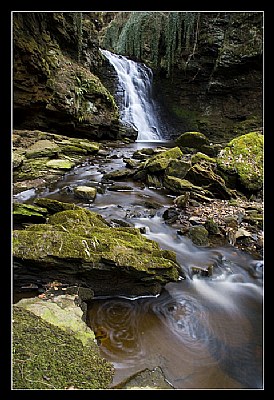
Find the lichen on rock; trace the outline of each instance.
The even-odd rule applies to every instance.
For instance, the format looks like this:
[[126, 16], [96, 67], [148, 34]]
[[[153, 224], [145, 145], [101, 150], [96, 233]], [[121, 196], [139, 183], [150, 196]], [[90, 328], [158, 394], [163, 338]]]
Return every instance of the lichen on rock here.
[[[171, 281], [177, 281], [182, 274], [174, 252], [162, 250], [156, 242], [147, 238], [141, 234], [139, 229], [126, 227], [112, 228], [99, 214], [80, 208], [57, 212], [49, 217], [46, 224], [38, 224], [30, 226], [22, 230], [14, 230], [13, 235], [13, 253], [15, 264], [15, 282], [24, 282], [24, 274], [33, 282], [39, 280], [58, 279], [71, 284], [77, 281], [93, 290], [97, 294], [127, 294], [154, 293], [160, 290], [161, 286]], [[116, 282], [116, 285], [109, 286], [110, 281]]]
[[239, 182], [244, 190], [251, 193], [261, 190], [263, 186], [263, 150], [264, 144], [263, 135], [259, 132], [255, 131], [232, 139], [223, 150], [222, 149], [217, 158], [218, 169], [223, 173], [224, 178], [231, 184], [231, 177], [235, 177]]

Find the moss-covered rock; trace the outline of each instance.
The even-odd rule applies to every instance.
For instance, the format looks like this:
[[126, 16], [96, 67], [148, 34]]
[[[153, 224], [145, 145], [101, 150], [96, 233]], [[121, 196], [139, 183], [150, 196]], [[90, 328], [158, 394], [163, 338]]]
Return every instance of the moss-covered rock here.
[[189, 231], [187, 235], [192, 241], [195, 245], [202, 246], [207, 246], [209, 245], [208, 236], [208, 232], [206, 228], [202, 225], [198, 225], [190, 227]]
[[91, 13], [87, 13], [84, 18], [83, 13], [30, 13], [15, 13], [13, 17], [14, 59], [14, 126], [21, 128], [32, 127], [49, 130], [54, 127], [55, 132], [64, 132], [64, 126], [68, 136], [77, 136], [82, 133], [85, 137], [91, 137], [95, 139], [100, 137], [111, 138], [117, 137], [119, 133], [119, 112], [113, 97], [93, 72], [99, 66], [100, 60], [99, 48]]
[[171, 160], [168, 166], [165, 171], [165, 174], [170, 176], [174, 176], [179, 178], [181, 179], [185, 178], [186, 175], [188, 171], [191, 167], [191, 163], [190, 161], [180, 160]]
[[224, 177], [230, 185], [235, 187], [238, 183], [242, 189], [249, 192], [255, 192], [261, 190], [263, 186], [263, 150], [264, 144], [263, 135], [259, 132], [250, 132], [250, 133], [237, 137], [229, 142], [227, 146], [220, 152], [217, 158], [218, 169], [223, 173]]
[[148, 170], [149, 172], [154, 173], [159, 173], [164, 172], [164, 171], [172, 160], [180, 160], [183, 154], [179, 147], [174, 147], [168, 150], [164, 151], [163, 151], [158, 154], [154, 155], [145, 163], [144, 168]]
[[206, 145], [210, 146], [210, 143], [206, 136], [203, 133], [199, 132], [185, 132], [180, 135], [180, 136], [176, 138], [175, 143], [182, 149], [186, 148], [184, 147], [190, 148], [194, 148], [197, 150], [201, 150], [202, 147]]
[[[58, 212], [49, 217], [47, 224], [39, 224], [29, 227], [24, 230], [15, 230], [13, 237], [13, 253], [15, 264], [15, 281], [21, 282], [25, 280], [24, 273], [33, 282], [49, 280], [49, 278], [62, 280], [71, 284], [77, 281], [91, 288], [97, 294], [125, 294], [129, 292], [135, 294], [159, 292], [161, 286], [170, 281], [178, 281], [180, 268], [176, 261], [175, 253], [161, 250], [157, 243], [144, 237], [137, 228], [115, 228], [109, 227], [107, 222], [98, 214], [84, 209], [77, 209]], [[110, 286], [109, 282], [117, 282]]]
[[232, 193], [226, 186], [224, 179], [220, 176], [215, 173], [210, 164], [203, 165], [196, 163], [189, 170], [186, 175], [186, 179], [187, 179], [194, 184], [198, 186], [206, 187], [206, 189], [212, 193], [213, 197], [224, 199], [229, 199], [232, 197]]
[[37, 223], [45, 222], [46, 220], [47, 213], [47, 209], [40, 207], [28, 204], [14, 203], [13, 206], [13, 222], [16, 223], [30, 222]]
[[164, 186], [172, 192], [178, 194], [183, 194], [187, 192], [191, 192], [191, 197], [199, 201], [199, 200], [204, 201], [210, 201], [212, 197], [212, 193], [209, 191], [199, 186], [197, 186], [190, 182], [189, 180], [185, 179], [181, 179], [177, 177], [171, 176], [165, 176], [164, 179]]
[[[19, 305], [13, 306], [13, 360], [13, 389], [104, 389], [108, 387], [112, 381], [114, 370], [112, 365], [100, 356], [97, 346], [92, 340], [93, 335], [90, 331], [90, 339], [84, 345], [82, 341], [75, 336], [75, 330], [66, 331], [55, 324], [50, 323]], [[53, 314], [50, 308], [47, 312], [45, 304], [43, 316], [46, 314], [50, 318]], [[81, 319], [78, 317], [79, 329], [81, 326]], [[62, 315], [59, 309], [59, 317]]]
[[48, 198], [36, 198], [33, 203], [43, 208], [46, 208], [49, 214], [53, 214], [61, 211], [83, 209], [73, 203], [69, 203], [61, 202], [57, 200]]
[[92, 202], [95, 198], [97, 193], [97, 189], [95, 187], [83, 186], [78, 186], [74, 188], [74, 195], [79, 198], [86, 200], [92, 200]]
[[75, 164], [71, 161], [67, 159], [51, 159], [53, 160], [49, 160], [46, 164], [46, 167], [55, 169], [60, 170], [58, 169], [65, 170], [70, 170]]
[[39, 140], [26, 149], [26, 153], [25, 153], [27, 158], [46, 157], [52, 157], [60, 151], [60, 150], [59, 146], [52, 141], [47, 139], [43, 139], [45, 140]]

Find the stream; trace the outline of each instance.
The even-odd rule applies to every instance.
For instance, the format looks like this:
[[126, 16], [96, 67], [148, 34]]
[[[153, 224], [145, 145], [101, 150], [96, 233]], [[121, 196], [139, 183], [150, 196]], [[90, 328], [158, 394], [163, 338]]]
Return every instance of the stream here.
[[[101, 183], [104, 173], [119, 169], [125, 166], [123, 158], [131, 158], [134, 151], [146, 147], [169, 146], [173, 143], [161, 139], [160, 128], [155, 121], [144, 121], [148, 126], [140, 129], [146, 133], [134, 143], [126, 144], [109, 143], [108, 152], [99, 154], [94, 159], [75, 168], [58, 181], [42, 192], [33, 190], [22, 192], [15, 196], [17, 201], [32, 203], [36, 197], [47, 197], [61, 201], [74, 203], [99, 213], [108, 221], [119, 220], [136, 227], [142, 228], [145, 236], [158, 242], [162, 249], [170, 249], [176, 252], [177, 260], [186, 278], [174, 283], [168, 283], [162, 293], [157, 297], [127, 298], [96, 298], [88, 304], [87, 323], [94, 331], [103, 330], [104, 336], [100, 344], [100, 350], [103, 357], [112, 362], [115, 368], [115, 373], [112, 386], [119, 385], [131, 376], [147, 368], [154, 370], [157, 366], [161, 369], [167, 383], [176, 389], [263, 389], [263, 293], [262, 260], [256, 260], [231, 246], [216, 248], [207, 248], [195, 246], [188, 238], [178, 235], [176, 229], [166, 224], [162, 216], [165, 210], [172, 205], [175, 197], [164, 190], [150, 188], [137, 181], [127, 181], [128, 190], [111, 191], [111, 183]], [[95, 186], [99, 189], [94, 202], [86, 203], [74, 197], [72, 188], [80, 185]], [[210, 277], [192, 276], [191, 271], [192, 266], [201, 267], [210, 262], [214, 264], [214, 274]], [[138, 119], [129, 111], [131, 123], [140, 131]], [[137, 100], [129, 98], [126, 102], [128, 108]], [[140, 84], [141, 78], [136, 79]], [[145, 115], [150, 114], [146, 109]]]

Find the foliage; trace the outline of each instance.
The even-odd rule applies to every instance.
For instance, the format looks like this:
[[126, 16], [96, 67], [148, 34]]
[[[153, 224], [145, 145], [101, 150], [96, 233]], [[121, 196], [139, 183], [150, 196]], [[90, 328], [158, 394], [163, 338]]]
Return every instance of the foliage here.
[[[196, 12], [130, 12], [126, 23], [122, 23], [118, 16], [111, 22], [102, 41], [102, 46], [110, 49], [116, 53], [125, 55], [145, 61], [148, 57], [152, 67], [157, 68], [161, 65], [167, 69], [167, 74], [170, 75], [177, 58], [181, 58], [183, 53], [187, 57], [193, 56], [197, 42], [197, 36], [198, 24], [200, 13]], [[187, 67], [187, 60], [185, 64]]]

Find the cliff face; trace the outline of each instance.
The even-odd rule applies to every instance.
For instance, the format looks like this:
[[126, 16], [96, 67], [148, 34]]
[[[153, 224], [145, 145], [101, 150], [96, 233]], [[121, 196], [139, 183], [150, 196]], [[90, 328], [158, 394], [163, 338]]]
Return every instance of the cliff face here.
[[233, 137], [262, 127], [263, 50], [263, 12], [228, 12], [174, 13], [151, 12], [143, 13], [113, 13], [112, 22], [102, 29], [100, 35], [102, 44], [111, 51], [123, 50], [123, 54], [147, 63], [154, 70], [154, 81], [155, 97], [164, 105], [163, 112], [170, 121], [171, 128], [176, 136], [180, 132], [188, 130], [198, 130], [204, 133], [214, 141], [227, 140]]
[[36, 12], [20, 12], [13, 14], [13, 105], [14, 109], [13, 122], [15, 129], [39, 129], [67, 135], [90, 137], [94, 139], [103, 138], [115, 138], [119, 129], [118, 118], [118, 110], [113, 98], [94, 73], [102, 61], [99, 51], [96, 27], [96, 14], [92, 18], [89, 14], [77, 12], [72, 13]]
[[187, 68], [183, 68], [178, 64], [174, 67], [173, 75], [169, 80], [158, 75], [156, 79], [156, 93], [161, 93], [161, 99], [166, 105], [174, 118], [176, 130], [182, 131], [195, 130], [201, 131], [214, 141], [229, 140], [233, 137], [262, 127], [263, 88], [262, 51], [262, 13], [233, 13], [229, 15], [222, 13], [215, 14], [207, 14], [201, 15], [199, 33], [195, 50], [189, 61]]
[[[263, 12], [207, 12], [195, 13], [137, 12], [94, 12], [90, 13], [78, 12], [20, 12], [13, 14], [13, 104], [14, 108], [13, 123], [15, 129], [38, 129], [73, 136], [85, 136], [93, 139], [116, 138], [120, 135], [130, 135], [129, 131], [121, 133], [117, 106], [114, 101], [115, 75], [99, 52], [99, 40], [107, 48], [143, 62], [152, 67], [154, 74], [154, 93], [159, 103], [163, 105], [162, 114], [166, 119], [170, 128], [170, 134], [175, 137], [184, 131], [198, 130], [204, 133], [213, 141], [229, 141], [232, 137], [262, 128], [263, 87], [262, 54], [263, 32]], [[172, 18], [168, 20], [169, 13]]]

